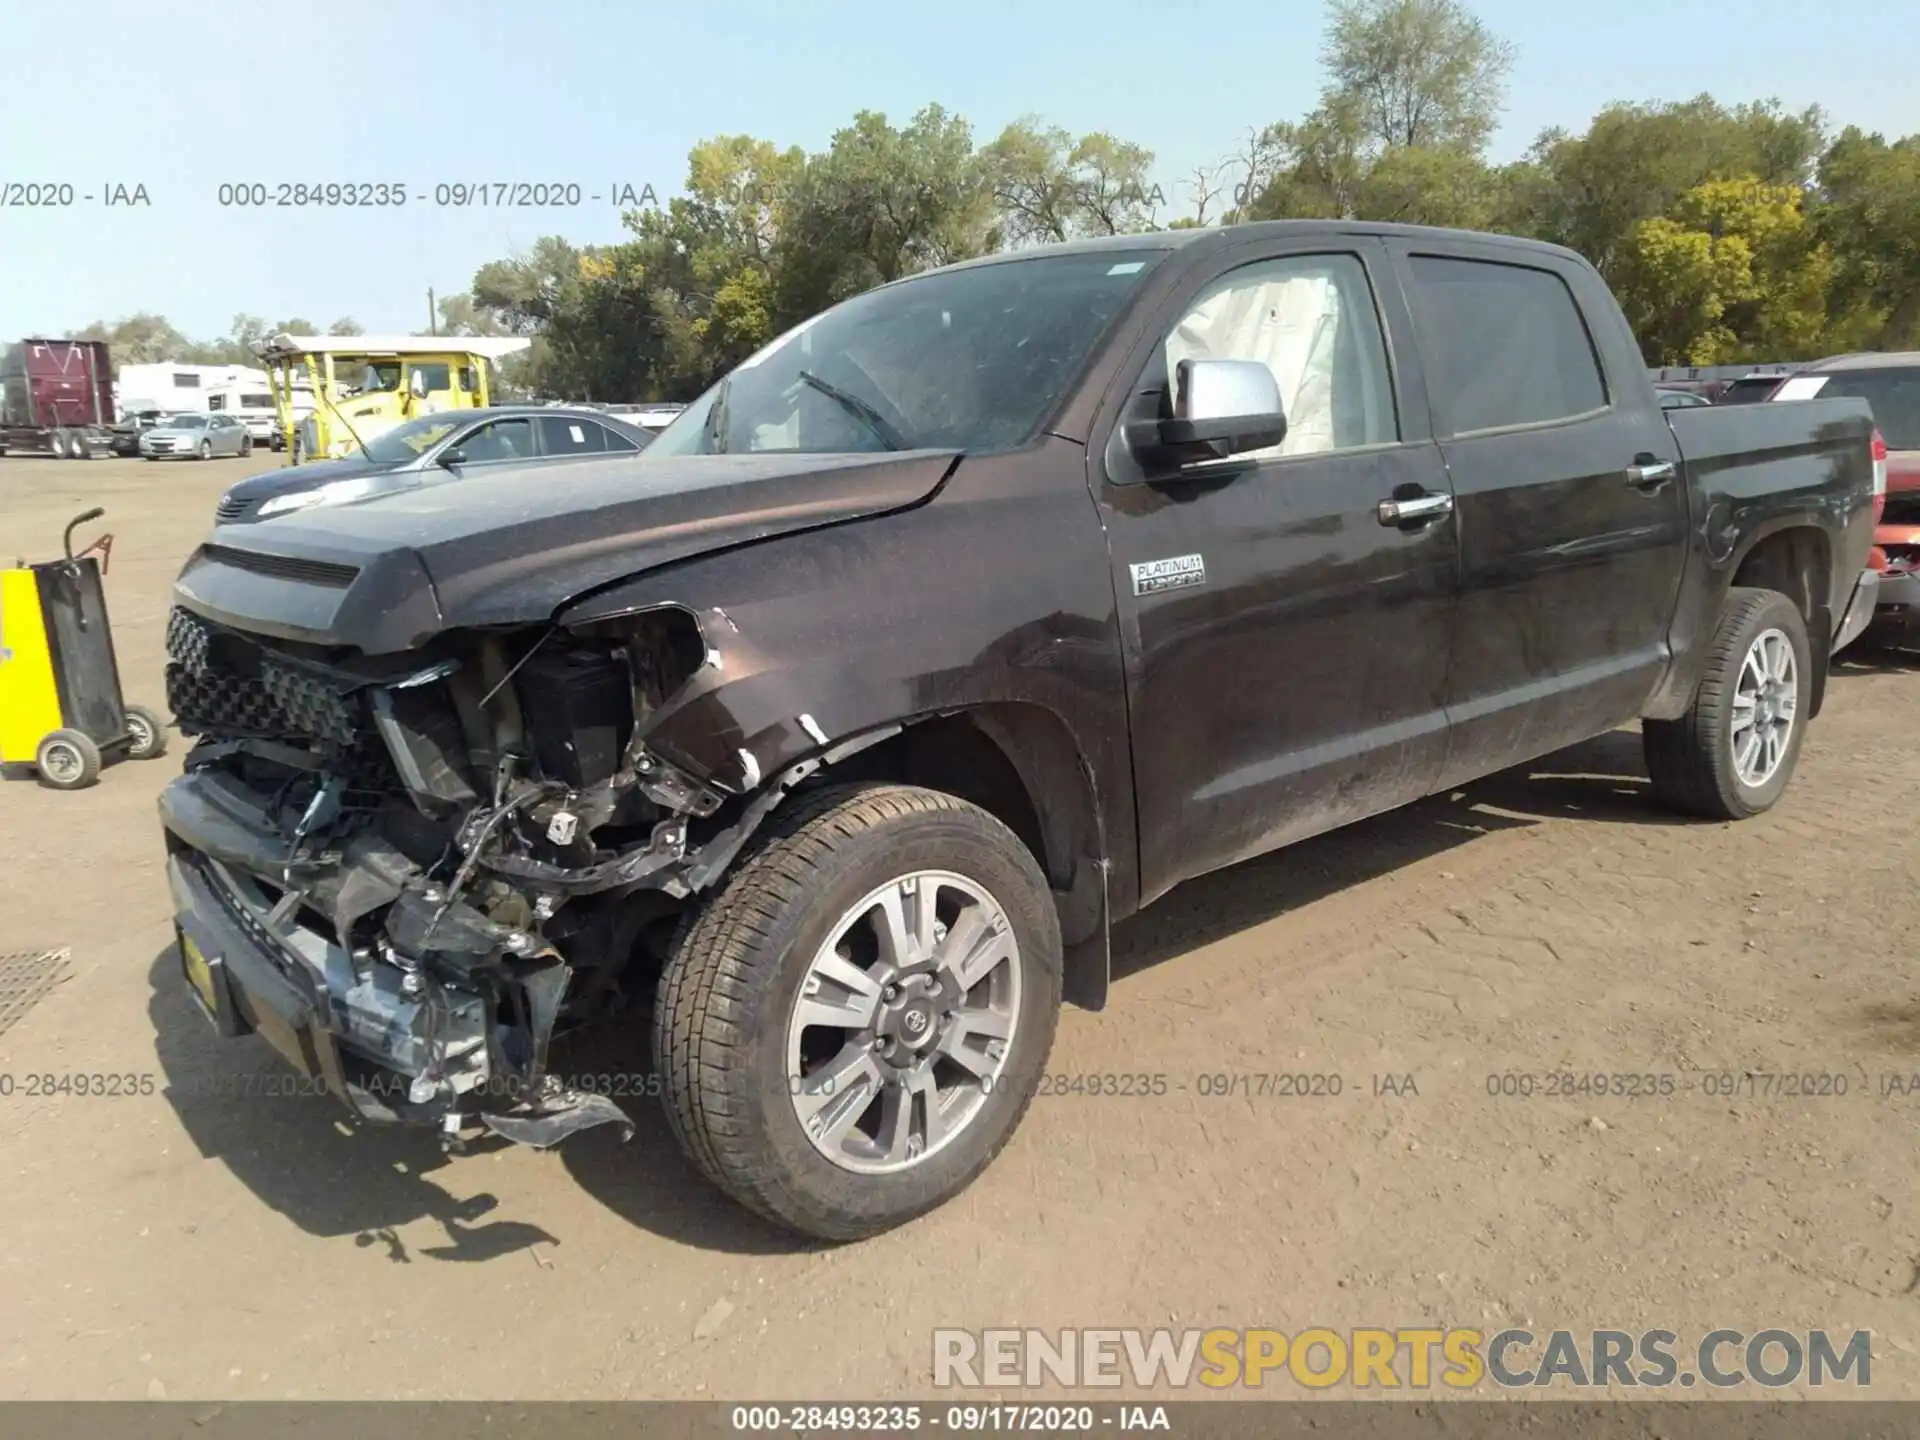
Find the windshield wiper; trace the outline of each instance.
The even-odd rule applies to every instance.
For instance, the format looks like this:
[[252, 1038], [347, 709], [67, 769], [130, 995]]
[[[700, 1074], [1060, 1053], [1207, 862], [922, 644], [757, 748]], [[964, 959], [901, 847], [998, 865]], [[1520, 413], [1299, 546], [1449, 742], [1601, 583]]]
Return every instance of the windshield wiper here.
[[796, 373], [798, 379], [832, 399], [864, 422], [889, 450], [901, 451], [913, 448], [874, 406], [865, 400], [830, 383], [811, 371], [802, 369]]

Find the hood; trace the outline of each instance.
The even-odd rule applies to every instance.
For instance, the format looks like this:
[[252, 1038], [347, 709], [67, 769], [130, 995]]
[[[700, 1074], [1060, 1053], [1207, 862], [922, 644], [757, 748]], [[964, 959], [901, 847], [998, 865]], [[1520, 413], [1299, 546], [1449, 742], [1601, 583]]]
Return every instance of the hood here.
[[379, 654], [414, 648], [442, 629], [540, 621], [589, 591], [664, 565], [727, 547], [903, 508], [929, 497], [953, 469], [959, 451], [918, 451], [886, 454], [621, 457], [560, 466], [503, 466], [447, 484], [392, 492], [350, 505], [295, 512], [265, 524], [219, 527], [188, 562], [175, 586], [175, 603], [217, 622], [262, 634]]
[[376, 464], [357, 456], [347, 459], [322, 461], [271, 470], [238, 482], [226, 492], [227, 499], [252, 503], [283, 495], [307, 491], [334, 481], [361, 477], [397, 468], [396, 464]]

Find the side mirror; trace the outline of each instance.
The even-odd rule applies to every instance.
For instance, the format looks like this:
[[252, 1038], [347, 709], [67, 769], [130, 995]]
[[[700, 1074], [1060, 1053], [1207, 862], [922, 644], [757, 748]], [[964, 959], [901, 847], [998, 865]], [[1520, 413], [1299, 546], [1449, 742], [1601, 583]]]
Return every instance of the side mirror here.
[[467, 463], [467, 456], [463, 450], [456, 446], [443, 451], [438, 458], [436, 464], [446, 468], [452, 468]]
[[414, 397], [424, 399], [429, 395], [427, 379], [423, 372], [416, 369], [411, 373], [410, 390]]
[[1257, 361], [1222, 359], [1189, 359], [1178, 362], [1174, 379], [1175, 394], [1173, 418], [1136, 421], [1126, 427], [1127, 444], [1148, 470], [1176, 469], [1196, 462], [1216, 459], [1280, 444], [1288, 429], [1277, 382], [1267, 366]]

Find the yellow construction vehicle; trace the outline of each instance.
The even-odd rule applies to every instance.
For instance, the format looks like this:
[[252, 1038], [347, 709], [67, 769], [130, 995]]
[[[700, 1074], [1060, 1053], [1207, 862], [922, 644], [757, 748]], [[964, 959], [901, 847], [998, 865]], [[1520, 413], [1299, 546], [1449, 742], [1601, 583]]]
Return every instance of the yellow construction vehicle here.
[[526, 338], [410, 336], [299, 336], [281, 333], [253, 345], [266, 372], [289, 464], [348, 457], [374, 436], [418, 415], [450, 410], [484, 408], [490, 403], [488, 364], [531, 347]]

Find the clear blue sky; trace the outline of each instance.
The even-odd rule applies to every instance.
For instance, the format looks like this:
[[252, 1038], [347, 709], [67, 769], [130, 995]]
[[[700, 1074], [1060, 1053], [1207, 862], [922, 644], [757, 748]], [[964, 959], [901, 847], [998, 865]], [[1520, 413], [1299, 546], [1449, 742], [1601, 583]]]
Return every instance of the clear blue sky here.
[[[0, 181], [63, 181], [97, 197], [113, 182], [147, 187], [145, 208], [0, 209], [0, 339], [64, 332], [96, 319], [157, 310], [195, 339], [224, 334], [235, 312], [327, 322], [351, 314], [370, 330], [424, 329], [427, 289], [464, 290], [477, 266], [552, 232], [584, 244], [621, 238], [618, 214], [607, 202], [557, 211], [434, 208], [433, 186], [444, 181], [561, 181], [604, 196], [616, 182], [676, 191], [690, 146], [711, 135], [744, 132], [817, 151], [861, 107], [900, 122], [932, 100], [969, 119], [981, 143], [1025, 112], [1080, 132], [1105, 129], [1155, 150], [1158, 184], [1183, 205], [1180, 177], [1230, 151], [1249, 128], [1303, 113], [1316, 99], [1323, 13], [1318, 3], [1235, 0], [1183, 10], [1159, 0], [967, 0], [954, 4], [740, 0], [668, 6], [588, 0], [287, 4], [280, 1], [0, 0]], [[1580, 128], [1604, 102], [1685, 98], [1706, 90], [1727, 101], [1773, 97], [1892, 135], [1920, 131], [1920, 98], [1905, 45], [1920, 34], [1913, 0], [1862, 0], [1832, 9], [1784, 0], [1618, 0], [1603, 7], [1536, 0], [1480, 0], [1472, 8], [1520, 49], [1497, 155], [1509, 159], [1550, 124]], [[249, 211], [220, 208], [220, 183], [391, 180], [428, 199], [397, 211]]]

